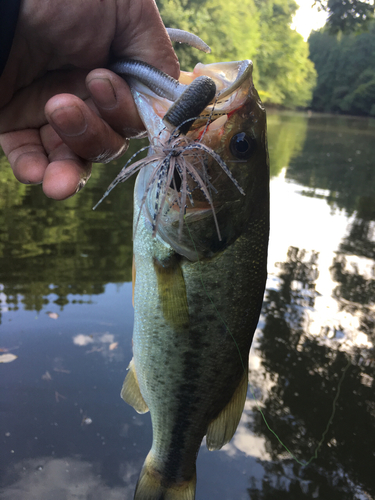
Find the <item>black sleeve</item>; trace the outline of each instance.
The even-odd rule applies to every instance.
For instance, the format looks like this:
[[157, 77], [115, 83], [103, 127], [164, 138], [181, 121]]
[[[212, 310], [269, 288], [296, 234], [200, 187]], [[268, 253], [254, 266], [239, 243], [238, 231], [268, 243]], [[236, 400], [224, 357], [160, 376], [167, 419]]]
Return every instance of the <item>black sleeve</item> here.
[[18, 17], [21, 0], [0, 0], [0, 77], [4, 69], [10, 52], [14, 35]]

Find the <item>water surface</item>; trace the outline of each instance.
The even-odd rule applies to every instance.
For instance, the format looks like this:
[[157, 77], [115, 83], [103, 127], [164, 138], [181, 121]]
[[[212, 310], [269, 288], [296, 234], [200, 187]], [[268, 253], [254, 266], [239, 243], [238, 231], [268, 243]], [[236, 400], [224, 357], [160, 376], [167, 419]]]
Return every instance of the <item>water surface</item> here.
[[[203, 445], [198, 458], [197, 500], [240, 500], [375, 499], [375, 350], [375, 120], [290, 113], [268, 113], [271, 166], [271, 230], [267, 292], [257, 334], [250, 357], [250, 388], [243, 418], [233, 440], [220, 452], [208, 452]], [[90, 182], [80, 194], [61, 203], [46, 199], [39, 188], [17, 184], [4, 157], [0, 157], [0, 353], [18, 356], [14, 361], [0, 364], [0, 498], [6, 500], [127, 500], [132, 498], [137, 477], [151, 443], [150, 415], [139, 415], [118, 397], [130, 357], [133, 314], [131, 305], [132, 213], [132, 180], [116, 188], [95, 212], [91, 210], [121, 167], [124, 161], [95, 166]], [[288, 452], [273, 433], [288, 447]]]

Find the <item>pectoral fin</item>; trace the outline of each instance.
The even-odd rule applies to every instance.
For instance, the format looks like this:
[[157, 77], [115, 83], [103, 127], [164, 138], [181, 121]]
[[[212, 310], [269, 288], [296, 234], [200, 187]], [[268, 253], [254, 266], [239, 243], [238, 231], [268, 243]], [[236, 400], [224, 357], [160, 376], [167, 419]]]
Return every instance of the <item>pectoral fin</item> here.
[[121, 396], [124, 401], [130, 405], [139, 413], [145, 413], [149, 411], [147, 404], [146, 404], [140, 391], [139, 385], [136, 373], [133, 358], [129, 365], [128, 370], [129, 370], [124, 381], [123, 386], [121, 392]]
[[161, 263], [156, 259], [154, 259], [154, 267], [157, 278], [158, 286], [158, 292], [164, 317], [170, 325], [177, 329], [186, 327], [189, 323], [189, 315], [186, 291], [186, 287], [183, 274], [177, 258], [173, 256], [166, 262]]
[[246, 369], [238, 386], [227, 406], [223, 409], [216, 419], [212, 421], [209, 425], [206, 436], [206, 441], [207, 447], [210, 451], [219, 449], [231, 440], [236, 430], [242, 414], [246, 398], [248, 383], [248, 370]]

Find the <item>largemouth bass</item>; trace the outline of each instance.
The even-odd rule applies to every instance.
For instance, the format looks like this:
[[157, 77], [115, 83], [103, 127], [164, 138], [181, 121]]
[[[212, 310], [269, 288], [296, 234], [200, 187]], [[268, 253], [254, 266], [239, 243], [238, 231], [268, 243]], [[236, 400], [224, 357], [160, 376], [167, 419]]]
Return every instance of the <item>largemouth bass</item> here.
[[269, 223], [269, 167], [267, 147], [265, 111], [252, 82], [252, 63], [245, 61], [205, 65], [199, 64], [192, 73], [182, 73], [180, 80], [187, 84], [205, 74], [216, 83], [216, 99], [196, 118], [186, 135], [166, 128], [162, 118], [171, 106], [170, 100], [159, 97], [139, 84], [132, 84], [133, 95], [151, 143], [150, 154], [118, 177], [118, 183], [140, 168], [134, 191], [134, 256], [133, 275], [135, 316], [133, 338], [133, 356], [122, 390], [122, 397], [140, 413], [151, 411], [153, 443], [142, 469], [135, 492], [135, 500], [193, 500], [195, 496], [196, 474], [196, 458], [204, 435], [209, 450], [219, 449], [232, 438], [241, 417], [247, 393], [249, 351], [260, 313], [265, 284]]

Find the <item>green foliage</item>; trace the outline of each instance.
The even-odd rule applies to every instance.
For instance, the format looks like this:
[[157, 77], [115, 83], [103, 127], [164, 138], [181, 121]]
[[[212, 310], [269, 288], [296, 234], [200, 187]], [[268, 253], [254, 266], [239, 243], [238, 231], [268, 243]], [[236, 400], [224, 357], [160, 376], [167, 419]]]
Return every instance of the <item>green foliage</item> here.
[[236, 5], [235, 9], [232, 1], [224, 0], [208, 0], [206, 4], [207, 11], [209, 15], [209, 22], [202, 26], [201, 36], [206, 39], [213, 50], [213, 55], [205, 57], [205, 62], [211, 62], [250, 59], [254, 59], [260, 42], [259, 17], [255, 4], [253, 0], [244, 0]]
[[[367, 84], [363, 84], [358, 87], [351, 93], [347, 95], [343, 100], [341, 107], [343, 111], [353, 112], [356, 114], [369, 114], [375, 116], [373, 112], [375, 109], [375, 73], [374, 78], [369, 82]], [[370, 102], [370, 110], [368, 107]]]
[[[197, 30], [208, 21], [208, 17], [207, 12], [203, 9], [199, 9], [197, 4], [188, 0], [157, 0], [156, 2], [166, 27], [182, 29], [197, 34]], [[200, 59], [200, 54], [196, 51], [184, 45], [176, 44], [175, 49], [179, 59], [181, 67], [185, 70], [192, 70], [195, 65]]]
[[374, 17], [374, 0], [316, 0], [314, 3], [318, 5], [318, 6], [329, 13], [327, 24], [331, 33], [335, 34], [341, 32], [346, 33], [357, 32], [366, 29], [369, 23]]
[[334, 37], [325, 29], [312, 33], [309, 39], [310, 57], [314, 63], [318, 74], [317, 85], [313, 94], [312, 108], [318, 111], [331, 112], [341, 112], [350, 114], [369, 115], [374, 115], [375, 111], [375, 21], [369, 27], [369, 31], [356, 35], [344, 35], [340, 37]]
[[259, 76], [258, 83], [260, 94], [263, 101], [290, 107], [307, 105], [311, 99], [312, 91], [316, 82], [316, 76], [313, 64], [308, 58], [308, 48], [301, 35], [291, 29], [290, 25], [297, 6], [294, 0], [257, 0], [257, 4], [260, 14], [261, 43], [255, 59], [257, 72]]
[[258, 14], [253, 0], [245, 0], [235, 6], [233, 0], [203, 0], [199, 2], [184, 0], [158, 0], [157, 3], [165, 25], [169, 27], [184, 29], [198, 35], [213, 48], [213, 55], [205, 55], [183, 45], [178, 45], [176, 49], [182, 69], [191, 71], [198, 61], [206, 63], [220, 61], [238, 60], [252, 58], [255, 54], [256, 48], [259, 44]]
[[297, 5], [294, 0], [244, 0], [240, 3], [235, 0], [156, 0], [166, 26], [180, 28], [197, 34], [211, 46], [213, 53], [208, 56], [188, 47], [177, 46], [176, 50], [183, 70], [191, 70], [198, 61], [206, 63], [233, 60], [252, 59], [254, 63], [254, 78], [255, 84], [263, 101], [288, 107], [305, 106], [309, 104], [316, 79], [316, 74], [312, 63], [308, 58], [308, 47], [301, 36], [294, 31], [290, 27]]

